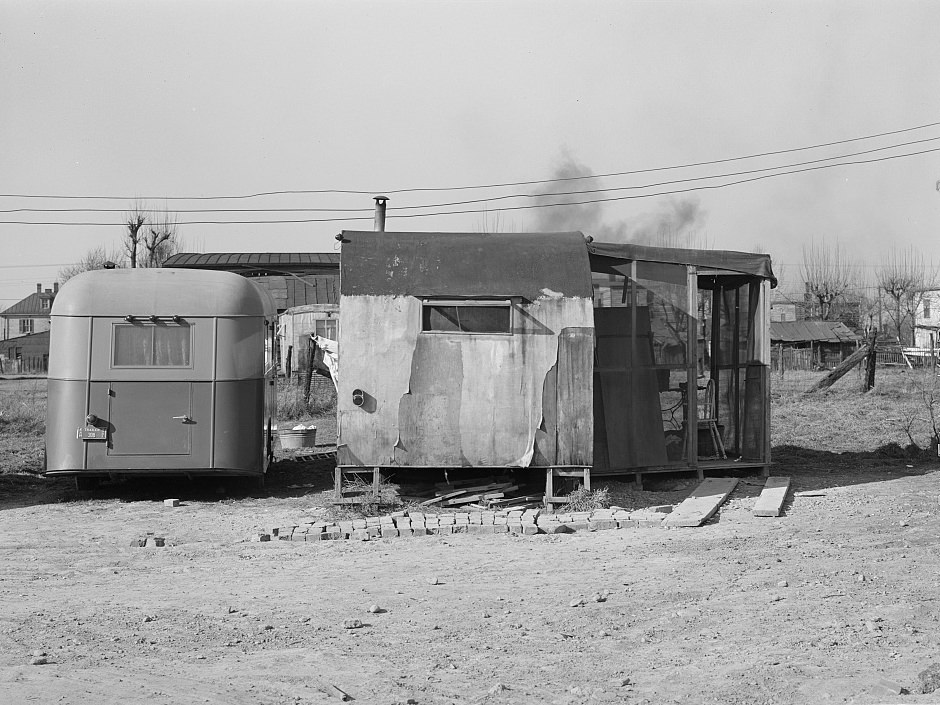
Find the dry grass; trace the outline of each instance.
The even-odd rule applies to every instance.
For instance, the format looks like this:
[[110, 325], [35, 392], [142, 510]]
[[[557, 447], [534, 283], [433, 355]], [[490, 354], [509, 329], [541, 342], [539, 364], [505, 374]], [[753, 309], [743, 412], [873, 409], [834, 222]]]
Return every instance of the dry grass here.
[[4, 380], [0, 389], [0, 434], [11, 434], [41, 436], [45, 433], [46, 399], [46, 380], [42, 378], [30, 379]]
[[891, 368], [877, 370], [875, 388], [868, 392], [863, 391], [863, 380], [857, 370], [851, 371], [829, 389], [806, 395], [805, 391], [826, 373], [789, 372], [782, 378], [776, 374], [771, 376], [772, 402], [772, 442], [774, 446], [786, 445], [833, 452], [871, 452], [888, 447], [915, 445], [922, 449], [930, 448], [935, 431], [930, 417], [934, 398], [940, 399], [940, 379], [932, 370]]
[[567, 496], [567, 502], [562, 506], [560, 511], [565, 512], [581, 512], [610, 507], [609, 489], [605, 486], [595, 490], [589, 490], [581, 486], [579, 486]]
[[278, 419], [302, 420], [335, 414], [337, 400], [335, 388], [331, 385], [321, 387], [315, 392], [311, 394], [309, 400], [304, 399], [304, 386], [290, 381], [278, 380]]

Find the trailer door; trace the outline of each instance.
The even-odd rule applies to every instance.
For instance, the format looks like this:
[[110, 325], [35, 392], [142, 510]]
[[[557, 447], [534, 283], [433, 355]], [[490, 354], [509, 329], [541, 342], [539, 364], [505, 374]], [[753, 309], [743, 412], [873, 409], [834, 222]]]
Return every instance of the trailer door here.
[[111, 384], [109, 418], [112, 427], [111, 442], [108, 455], [131, 455], [186, 456], [191, 455], [193, 447], [193, 430], [199, 423], [193, 416], [192, 384], [188, 382], [116, 382]]

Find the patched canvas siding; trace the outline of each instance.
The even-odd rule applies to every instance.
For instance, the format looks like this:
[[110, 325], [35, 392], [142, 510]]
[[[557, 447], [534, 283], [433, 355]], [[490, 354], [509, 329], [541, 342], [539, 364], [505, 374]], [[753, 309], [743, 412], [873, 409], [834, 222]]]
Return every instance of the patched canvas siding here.
[[[550, 235], [538, 244], [528, 236], [490, 240], [478, 234], [425, 236], [394, 242], [402, 233], [345, 233], [341, 303], [339, 421], [339, 464], [353, 466], [455, 467], [591, 465], [593, 456], [592, 381], [594, 338], [589, 266], [580, 234]], [[506, 335], [422, 332], [422, 301], [432, 295], [455, 297], [498, 295], [512, 297], [512, 330]], [[478, 252], [476, 260], [447, 258], [447, 253]], [[362, 406], [353, 404], [353, 390], [365, 392]], [[532, 267], [532, 247], [542, 267]]]

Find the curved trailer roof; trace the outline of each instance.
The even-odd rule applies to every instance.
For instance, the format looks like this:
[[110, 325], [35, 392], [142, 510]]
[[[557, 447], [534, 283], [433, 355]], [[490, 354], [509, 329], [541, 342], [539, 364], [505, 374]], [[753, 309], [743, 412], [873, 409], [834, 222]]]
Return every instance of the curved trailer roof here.
[[220, 317], [268, 316], [276, 313], [275, 302], [268, 292], [242, 276], [230, 272], [165, 268], [97, 270], [82, 273], [69, 280], [60, 290], [51, 309], [51, 316], [133, 316], [165, 315]]

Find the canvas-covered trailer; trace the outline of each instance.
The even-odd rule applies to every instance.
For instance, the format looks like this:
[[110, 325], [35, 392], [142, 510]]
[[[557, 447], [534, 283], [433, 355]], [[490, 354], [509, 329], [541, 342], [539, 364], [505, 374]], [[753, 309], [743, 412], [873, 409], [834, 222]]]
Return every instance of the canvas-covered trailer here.
[[361, 468], [546, 468], [546, 477], [589, 469], [596, 474], [642, 474], [646, 472], [768, 466], [770, 461], [768, 363], [769, 287], [775, 282], [767, 255], [592, 243], [580, 233], [421, 233], [344, 231], [342, 237], [339, 350], [342, 368], [338, 388], [338, 473]]
[[205, 474], [263, 476], [270, 458], [276, 402], [274, 354], [276, 307], [270, 294], [238, 274], [184, 269], [118, 269], [87, 272], [72, 278], [61, 290], [52, 307], [46, 445], [46, 474], [76, 476], [79, 482], [105, 476], [132, 474]]

